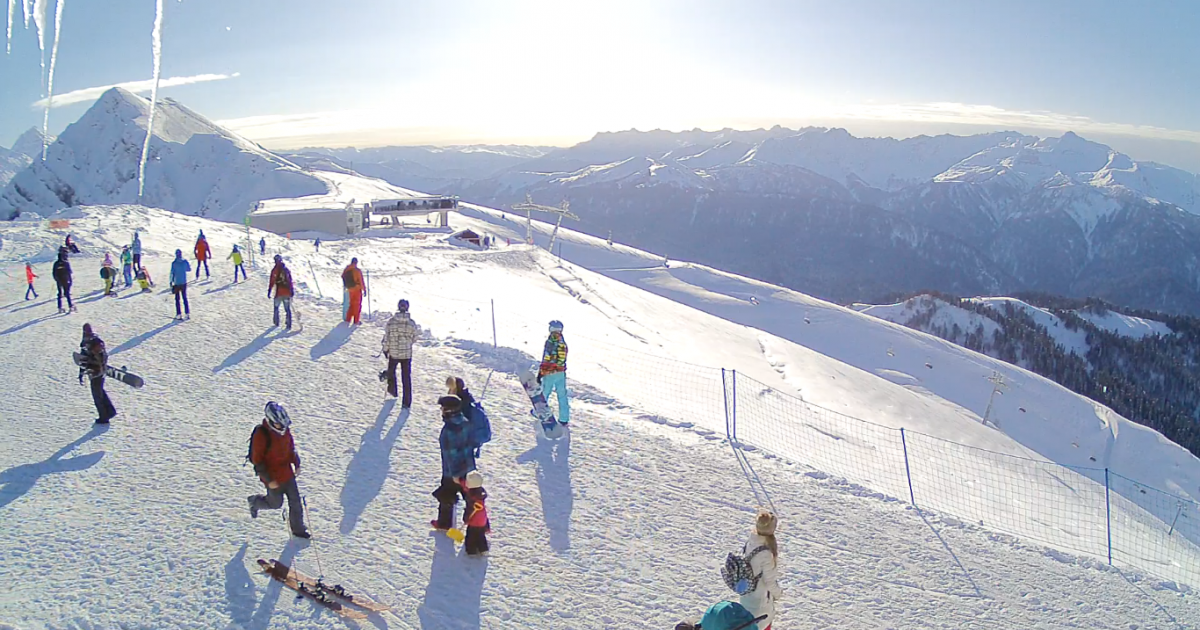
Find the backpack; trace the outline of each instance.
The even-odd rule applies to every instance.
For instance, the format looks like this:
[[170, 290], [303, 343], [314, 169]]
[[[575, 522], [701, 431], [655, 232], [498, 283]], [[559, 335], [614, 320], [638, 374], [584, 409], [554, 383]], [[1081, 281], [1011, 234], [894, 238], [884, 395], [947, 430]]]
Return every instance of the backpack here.
[[755, 590], [762, 575], [760, 574], [755, 575], [751, 563], [751, 559], [760, 552], [770, 550], [764, 545], [756, 548], [745, 554], [740, 556], [733, 553], [728, 554], [721, 572], [722, 577], [727, 587], [739, 595], [743, 595]]
[[353, 271], [351, 268], [346, 268], [343, 272], [342, 277], [344, 288], [350, 289], [351, 288], [355, 288], [357, 285], [354, 278]]
[[248, 442], [248, 448], [245, 463], [251, 463], [252, 447], [254, 437], [261, 429], [266, 437], [266, 450], [270, 450], [271, 432], [264, 430], [263, 424], [258, 424], [252, 432]]
[[486, 443], [491, 441], [492, 437], [492, 431], [489, 418], [480, 403], [476, 402], [469, 407], [468, 420], [469, 418], [469, 424], [468, 434], [470, 443], [477, 453], [481, 446]]
[[291, 281], [290, 271], [285, 267], [281, 267], [279, 273], [277, 274], [275, 283], [277, 291], [281, 288], [286, 289], [290, 287]]

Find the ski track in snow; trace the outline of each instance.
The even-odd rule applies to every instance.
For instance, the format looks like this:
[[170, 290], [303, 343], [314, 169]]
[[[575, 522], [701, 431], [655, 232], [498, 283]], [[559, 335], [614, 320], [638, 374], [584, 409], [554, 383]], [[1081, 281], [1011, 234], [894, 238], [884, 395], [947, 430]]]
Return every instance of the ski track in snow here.
[[[40, 299], [22, 302], [23, 282], [4, 282], [0, 295], [0, 356], [7, 382], [0, 460], [0, 580], [10, 588], [0, 599], [0, 627], [45, 628], [665, 628], [728, 595], [718, 571], [726, 553], [741, 548], [755, 506], [728, 444], [703, 430], [674, 429], [577, 382], [572, 435], [556, 443], [536, 441], [527, 397], [504, 368], [528, 357], [528, 350], [478, 343], [449, 333], [462, 323], [438, 321], [414, 292], [414, 318], [428, 330], [414, 353], [414, 408], [407, 414], [385, 400], [375, 375], [382, 317], [353, 330], [339, 327], [340, 308], [305, 296], [299, 301], [305, 330], [288, 335], [271, 329], [264, 265], [252, 270], [249, 283], [227, 286], [229, 266], [219, 255], [244, 234], [237, 226], [180, 217], [175, 233], [142, 232], [157, 286], [153, 293], [98, 297], [100, 248], [124, 242], [145, 220], [135, 213], [74, 231], [88, 255], [73, 258], [79, 313], [59, 317], [41, 264]], [[783, 599], [775, 628], [1031, 628], [1187, 628], [1200, 626], [1200, 610], [1190, 589], [1128, 573], [911, 507], [810, 468], [748, 454], [779, 509]], [[484, 400], [497, 436], [480, 458], [493, 526], [491, 557], [473, 560], [428, 528], [439, 471], [436, 399], [448, 374], [460, 374]], [[249, 434], [269, 398], [285, 403], [293, 417], [313, 542], [290, 539], [277, 511], [249, 519], [244, 497], [262, 490], [243, 460]], [[148, 380], [141, 391], [110, 382], [107, 388], [120, 413], [107, 430], [92, 427], [93, 407], [69, 359], [84, 321], [93, 323], [115, 357]], [[259, 574], [255, 559], [279, 558], [395, 607], [355, 626]], [[175, 324], [164, 268], [175, 246], [187, 250], [199, 225], [219, 253], [210, 279], [189, 286], [193, 319]], [[4, 262], [45, 256], [57, 234], [10, 237], [5, 226]], [[330, 242], [331, 267], [354, 243]], [[272, 251], [307, 245], [270, 237]], [[544, 334], [540, 320], [529, 333], [535, 351]], [[455, 265], [453, 249], [429, 265]], [[293, 267], [298, 284], [317, 279]], [[457, 249], [462, 265], [480, 254]]]

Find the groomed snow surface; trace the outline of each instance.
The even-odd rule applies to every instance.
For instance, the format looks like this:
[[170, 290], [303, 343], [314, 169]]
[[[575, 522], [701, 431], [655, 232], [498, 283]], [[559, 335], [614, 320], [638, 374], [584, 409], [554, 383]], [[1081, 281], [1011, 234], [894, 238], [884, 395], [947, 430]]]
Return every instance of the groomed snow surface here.
[[[0, 357], [6, 389], [0, 459], [0, 574], [0, 628], [341, 628], [349, 624], [256, 572], [255, 558], [279, 558], [394, 606], [359, 626], [384, 628], [667, 628], [729, 594], [718, 575], [725, 554], [741, 546], [756, 503], [723, 432], [720, 373], [697, 365], [727, 365], [766, 385], [859, 416], [1006, 453], [1032, 455], [1029, 431], [982, 428], [972, 410], [930, 393], [948, 385], [903, 365], [889, 374], [815, 351], [736, 321], [771, 311], [726, 303], [715, 277], [744, 288], [746, 281], [700, 268], [676, 270], [693, 285], [626, 264], [601, 273], [638, 277], [620, 282], [521, 245], [482, 252], [453, 246], [437, 235], [331, 240], [316, 254], [310, 244], [268, 236], [269, 253], [283, 252], [300, 285], [303, 329], [289, 334], [271, 327], [264, 264], [252, 270], [249, 284], [232, 285], [226, 254], [246, 233], [239, 227], [132, 206], [78, 210], [72, 229], [86, 255], [73, 258], [79, 313], [56, 315], [47, 264], [63, 235], [30, 221], [0, 226], [0, 267], [11, 277], [0, 292]], [[808, 466], [750, 452], [747, 456], [779, 511], [784, 601], [775, 628], [1188, 628], [1200, 625], [1193, 589], [933, 513]], [[496, 436], [479, 461], [489, 493], [493, 553], [487, 560], [470, 559], [428, 528], [438, 474], [436, 398], [449, 374], [461, 375], [488, 407]], [[372, 272], [373, 309], [406, 296], [425, 331], [414, 360], [415, 405], [409, 414], [386, 402], [375, 374], [383, 317], [351, 330], [338, 325], [341, 307], [327, 296], [351, 254]], [[277, 512], [249, 519], [244, 497], [261, 490], [244, 460], [247, 439], [268, 398], [288, 406], [304, 465], [300, 476], [313, 542], [290, 540]], [[567, 322], [573, 394], [572, 436], [553, 445], [536, 441], [526, 398], [511, 372], [538, 351], [550, 317]], [[107, 430], [92, 428], [94, 410], [70, 360], [85, 320], [106, 340], [113, 361], [147, 377], [145, 389], [107, 385], [120, 414]], [[100, 298], [99, 260], [128, 239], [139, 228], [157, 287], [152, 293]], [[192, 320], [176, 324], [165, 278], [171, 251], [190, 248], [202, 228], [216, 252], [213, 278], [191, 286]], [[823, 310], [814, 301], [807, 312], [823, 336], [861, 334], [868, 326], [914, 339], [890, 353], [902, 359], [929, 338], [843, 310]], [[20, 261], [35, 260], [41, 299], [24, 303]], [[483, 212], [455, 223], [505, 237], [508, 224]], [[686, 293], [708, 310], [735, 309], [728, 320], [666, 298], [667, 293]], [[764, 293], [759, 304], [798, 303], [798, 294]], [[569, 235], [567, 248], [599, 257], [582, 236]], [[492, 348], [491, 298], [495, 300], [498, 348]], [[950, 364], [949, 349], [919, 358]], [[1177, 475], [1180, 467], [1159, 461], [1159, 475]], [[843, 338], [841, 353], [853, 358], [859, 346]], [[1072, 411], [1067, 392], [1052, 410]], [[1153, 473], [1148, 463], [1130, 475]]]

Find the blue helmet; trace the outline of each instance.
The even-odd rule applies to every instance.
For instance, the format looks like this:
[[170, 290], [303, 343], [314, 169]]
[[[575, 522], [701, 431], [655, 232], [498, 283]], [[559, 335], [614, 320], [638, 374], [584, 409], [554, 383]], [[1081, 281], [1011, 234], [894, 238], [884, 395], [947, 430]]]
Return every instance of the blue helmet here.
[[549, 324], [549, 328], [550, 332], [563, 332], [563, 323], [558, 320], [552, 320]]

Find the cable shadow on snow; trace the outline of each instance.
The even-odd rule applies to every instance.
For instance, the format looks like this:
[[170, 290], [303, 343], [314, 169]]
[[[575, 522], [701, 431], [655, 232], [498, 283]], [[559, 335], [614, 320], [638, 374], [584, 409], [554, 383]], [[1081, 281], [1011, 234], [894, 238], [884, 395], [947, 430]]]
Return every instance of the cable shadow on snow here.
[[35, 463], [17, 465], [0, 473], [0, 510], [31, 490], [40, 478], [48, 474], [79, 471], [89, 468], [99, 462], [105, 454], [104, 450], [66, 459], [62, 459], [67, 453], [108, 430], [109, 425], [94, 425], [89, 432], [58, 450], [44, 461]]
[[422, 603], [418, 606], [417, 611], [422, 630], [479, 629], [482, 589], [486, 576], [488, 561], [487, 557], [475, 558], [467, 556], [465, 550], [456, 554], [454, 542], [440, 532], [431, 532], [435, 546], [429, 580]]
[[1153, 604], [1156, 609], [1170, 621], [1177, 630], [1184, 630], [1185, 626], [1169, 611], [1156, 599], [1141, 586], [1122, 570], [1114, 567], [1113, 569], [1128, 583], [1136, 589], [1148, 600]]
[[[266, 576], [267, 584], [262, 600], [249, 621], [244, 627], [250, 630], [266, 630], [269, 624], [279, 598], [281, 594], [286, 587], [276, 579]], [[303, 545], [308, 544], [299, 542], [299, 539], [292, 537], [285, 545], [276, 559], [285, 564], [291, 566], [296, 554]], [[294, 592], [288, 589], [289, 594]]]
[[110, 357], [133, 348], [164, 331], [181, 323], [180, 319], [171, 321], [157, 328], [132, 338], [124, 342], [108, 353]]
[[569, 461], [571, 436], [569, 430], [561, 439], [552, 441], [539, 438], [538, 445], [515, 458], [518, 464], [533, 462], [537, 463], [536, 476], [544, 519], [549, 532], [549, 545], [557, 552], [564, 552], [570, 549], [570, 525], [573, 508], [573, 493]]
[[0, 333], [0, 336], [6, 336], [20, 331], [24, 329], [38, 324], [51, 319], [64, 316], [62, 313], [52, 313], [14, 326], [7, 329]]
[[347, 325], [343, 322], [338, 322], [317, 344], [313, 346], [310, 352], [310, 356], [312, 360], [317, 360], [335, 352], [348, 342], [357, 327]]
[[280, 331], [273, 336], [269, 333], [276, 329], [273, 327], [265, 330], [248, 344], [231, 354], [219, 365], [212, 369], [212, 374], [217, 374], [238, 364], [263, 349], [276, 339], [286, 336], [286, 331]]
[[361, 514], [380, 492], [390, 471], [390, 453], [409, 417], [410, 409], [402, 409], [397, 420], [385, 434], [383, 429], [396, 404], [395, 398], [385, 401], [372, 427], [361, 437], [359, 446], [347, 468], [345, 481], [340, 494], [343, 515], [340, 525], [340, 532], [344, 535], [351, 534]]
[[928, 519], [924, 511], [918, 507], [916, 510], [918, 514], [934, 534], [957, 566], [961, 571], [973, 590], [976, 597], [983, 598], [983, 594], [969, 572], [939, 532]]
[[256, 587], [245, 565], [245, 555], [249, 544], [244, 542], [237, 552], [224, 567], [225, 579], [225, 592], [232, 623], [239, 626], [244, 625], [252, 619], [257, 601], [256, 592]]

